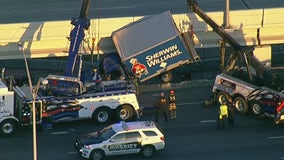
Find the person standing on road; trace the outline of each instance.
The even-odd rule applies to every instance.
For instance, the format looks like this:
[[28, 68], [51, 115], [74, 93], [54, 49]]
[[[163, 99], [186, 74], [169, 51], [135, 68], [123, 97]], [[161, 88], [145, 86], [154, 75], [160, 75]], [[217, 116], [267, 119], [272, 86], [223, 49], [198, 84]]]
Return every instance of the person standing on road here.
[[276, 109], [276, 115], [274, 123], [274, 125], [280, 124], [279, 123], [281, 119], [281, 117], [284, 113], [284, 100], [280, 101], [282, 102], [278, 102], [278, 105]]
[[166, 97], [165, 96], [164, 92], [161, 92], [160, 95], [155, 104], [155, 122], [158, 122], [161, 114], [165, 117], [164, 118], [165, 122], [168, 122], [168, 117], [167, 113], [168, 109], [168, 101]]
[[168, 97], [169, 102], [169, 106], [170, 118], [172, 119], [176, 119], [176, 109], [177, 111], [176, 102], [176, 98], [174, 90], [170, 90], [169, 99]]
[[224, 100], [220, 106], [219, 110], [218, 123], [218, 129], [223, 129], [223, 130], [225, 129], [226, 121], [228, 117], [228, 107], [226, 101]]
[[234, 117], [234, 112], [235, 112], [232, 100], [232, 98], [228, 98], [228, 121], [230, 125], [230, 126], [234, 127], [235, 126]]

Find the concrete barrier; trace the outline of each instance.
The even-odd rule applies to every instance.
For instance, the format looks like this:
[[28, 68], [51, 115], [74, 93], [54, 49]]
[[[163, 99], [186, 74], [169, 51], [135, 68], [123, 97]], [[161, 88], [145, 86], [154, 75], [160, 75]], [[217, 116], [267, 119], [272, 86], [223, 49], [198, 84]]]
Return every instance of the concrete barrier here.
[[[52, 56], [67, 56], [69, 42], [67, 39], [72, 28], [70, 21], [51, 21], [47, 22], [18, 23], [12, 24], [0, 24], [0, 59], [9, 59], [22, 58], [22, 56], [19, 52], [17, 47], [18, 43], [22, 43], [26, 49], [27, 55], [32, 58], [36, 58]], [[248, 10], [230, 11], [230, 22], [231, 28], [228, 32], [242, 45], [257, 45], [257, 29], [260, 28], [260, 42], [263, 44], [277, 44], [284, 43], [284, 19], [282, 18], [284, 15], [284, 8], [277, 8], [273, 9], [264, 9]], [[83, 44], [80, 53], [85, 54], [90, 54], [90, 47], [92, 47], [92, 40], [95, 40], [95, 44], [94, 48], [95, 52], [100, 54], [102, 53], [116, 51], [110, 37], [112, 32], [127, 24], [131, 23], [141, 18], [142, 17], [125, 17], [122, 18], [91, 19], [91, 24], [90, 28], [86, 33], [86, 40]], [[180, 31], [185, 32], [194, 31], [195, 48], [217, 47], [216, 42], [221, 38], [199, 17], [193, 13], [186, 14], [174, 14], [173, 17]], [[223, 12], [208, 12], [209, 16], [221, 26], [223, 23]], [[191, 29], [191, 25], [193, 26], [193, 30]]]

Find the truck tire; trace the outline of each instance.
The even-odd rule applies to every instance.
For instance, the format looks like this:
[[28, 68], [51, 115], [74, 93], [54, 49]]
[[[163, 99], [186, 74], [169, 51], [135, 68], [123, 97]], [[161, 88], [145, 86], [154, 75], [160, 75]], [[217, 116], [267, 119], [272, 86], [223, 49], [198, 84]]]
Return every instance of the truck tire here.
[[151, 157], [155, 152], [155, 148], [153, 146], [149, 145], [144, 145], [146, 146], [143, 146], [140, 152], [140, 154], [144, 157]]
[[105, 156], [104, 152], [103, 151], [99, 149], [96, 149], [92, 151], [90, 155], [90, 158], [88, 159], [93, 160], [102, 160]]
[[220, 106], [221, 105], [223, 100], [227, 100], [229, 96], [226, 92], [220, 91], [219, 91], [216, 96], [216, 104], [217, 102]]
[[169, 71], [167, 72], [162, 74], [161, 77], [160, 76], [162, 82], [165, 83], [170, 83], [173, 79], [172, 73]]
[[116, 116], [117, 120], [122, 121], [128, 121], [132, 120], [134, 115], [134, 111], [131, 105], [127, 104], [124, 104], [122, 105], [116, 109]]
[[255, 116], [259, 118], [263, 116], [263, 114], [264, 114], [262, 110], [262, 106], [258, 103], [256, 102], [258, 101], [254, 101], [250, 103], [251, 109], [251, 113]]
[[18, 123], [14, 120], [3, 120], [5, 121], [1, 122], [0, 127], [1, 127], [1, 131], [0, 131], [2, 135], [6, 136], [10, 136], [11, 135], [16, 131], [17, 126], [16, 124]]
[[97, 123], [106, 123], [110, 121], [111, 119], [111, 110], [109, 108], [105, 107], [100, 107], [102, 108], [98, 108], [94, 113], [92, 117]]
[[238, 111], [241, 113], [246, 114], [248, 111], [248, 105], [246, 101], [243, 97], [237, 96], [239, 97], [235, 97], [234, 100], [233, 105], [234, 103], [235, 107], [237, 110]]

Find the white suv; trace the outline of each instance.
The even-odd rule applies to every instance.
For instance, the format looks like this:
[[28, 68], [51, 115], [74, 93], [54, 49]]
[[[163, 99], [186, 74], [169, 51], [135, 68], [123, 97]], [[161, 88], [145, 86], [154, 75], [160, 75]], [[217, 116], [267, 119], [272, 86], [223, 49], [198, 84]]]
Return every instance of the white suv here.
[[159, 128], [157, 124], [151, 121], [139, 121], [135, 122], [122, 122], [113, 124], [105, 128], [100, 131], [88, 134], [85, 135], [75, 141], [75, 147], [82, 152], [82, 157], [87, 158], [91, 160], [100, 160], [104, 158], [104, 156], [117, 155], [139, 153], [143, 155], [141, 156], [148, 157], [152, 156], [155, 151], [164, 149], [165, 145], [164, 136], [161, 129]]

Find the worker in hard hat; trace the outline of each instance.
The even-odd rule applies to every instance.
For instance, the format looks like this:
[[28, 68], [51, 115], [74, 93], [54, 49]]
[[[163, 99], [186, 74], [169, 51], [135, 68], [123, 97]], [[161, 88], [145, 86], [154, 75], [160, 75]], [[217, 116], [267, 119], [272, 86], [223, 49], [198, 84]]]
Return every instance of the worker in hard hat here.
[[169, 102], [169, 106], [170, 118], [172, 119], [176, 119], [177, 117], [176, 110], [177, 112], [176, 102], [176, 98], [174, 90], [170, 90], [170, 93], [168, 98]]
[[99, 73], [98, 74], [98, 70], [97, 67], [94, 67], [93, 70], [93, 80], [96, 84], [97, 83], [101, 82], [101, 77]]

